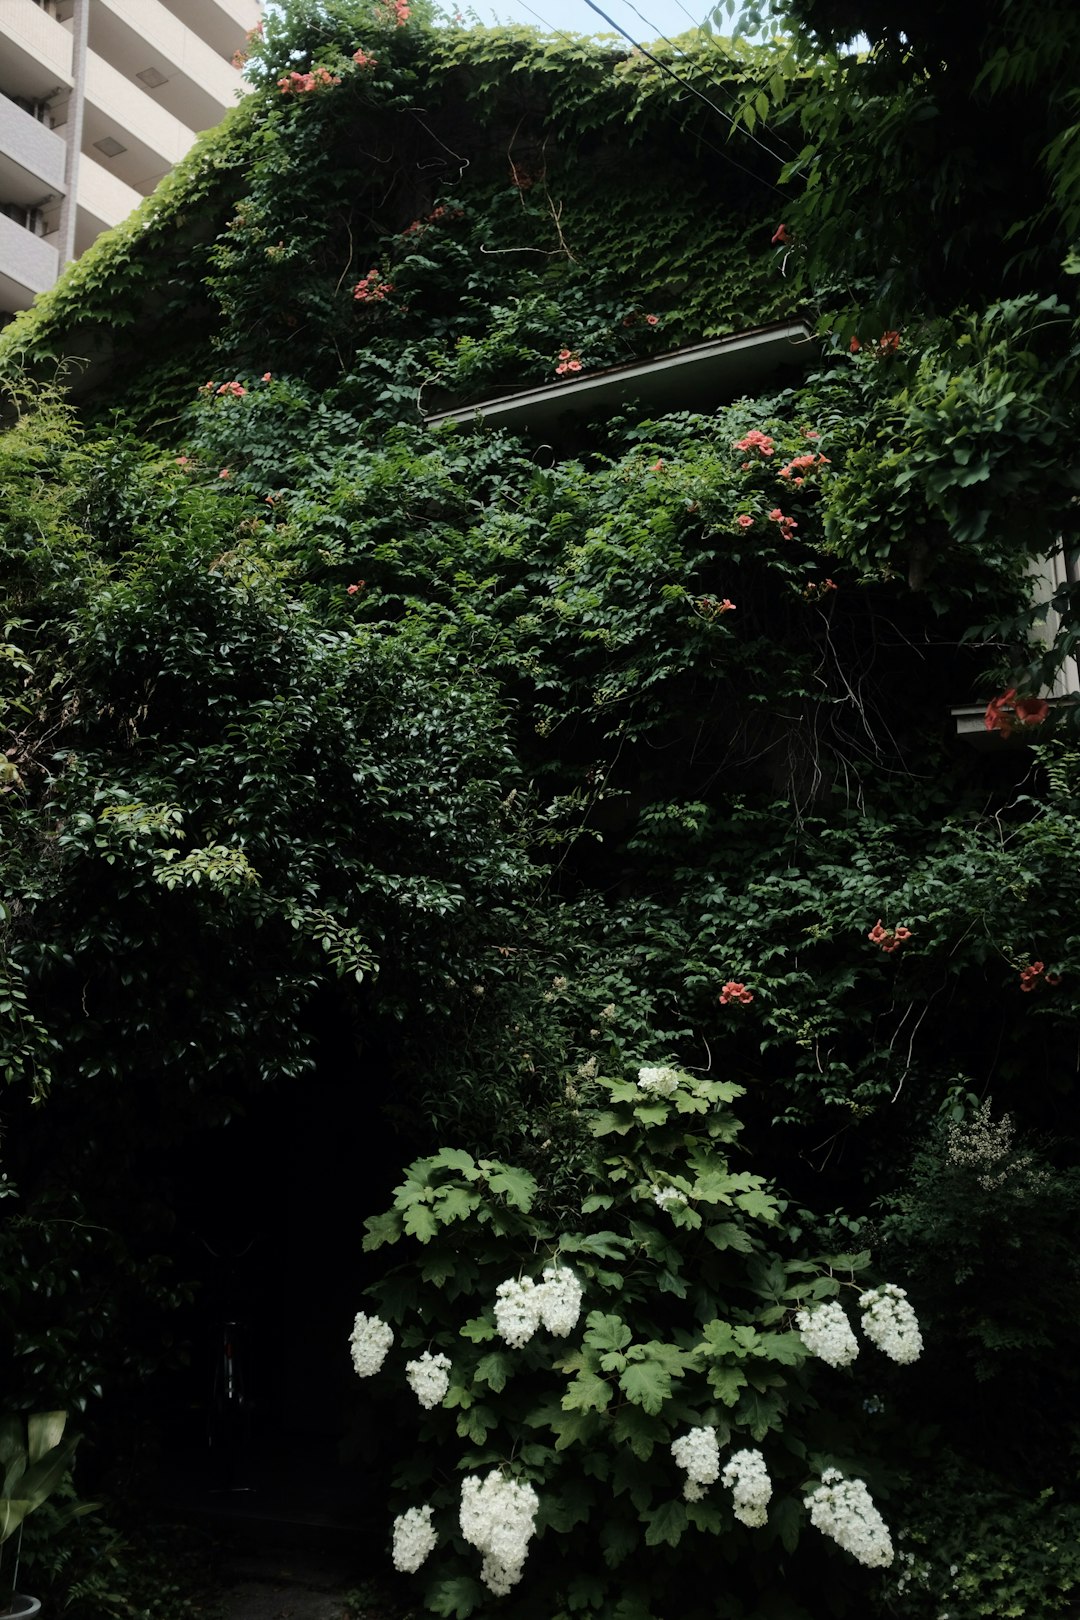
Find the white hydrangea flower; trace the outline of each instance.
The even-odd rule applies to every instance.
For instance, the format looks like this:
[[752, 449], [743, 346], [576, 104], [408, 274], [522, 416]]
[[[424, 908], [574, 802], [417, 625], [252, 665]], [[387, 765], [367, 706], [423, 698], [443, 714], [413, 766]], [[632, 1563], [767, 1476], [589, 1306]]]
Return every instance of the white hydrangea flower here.
[[430, 1409], [440, 1404], [449, 1388], [451, 1361], [445, 1354], [424, 1352], [419, 1358], [406, 1364], [406, 1378], [423, 1408]]
[[803, 1502], [810, 1513], [811, 1523], [868, 1567], [886, 1567], [893, 1562], [894, 1552], [888, 1528], [874, 1504], [864, 1482], [857, 1479], [845, 1479], [837, 1469], [824, 1470], [821, 1483]]
[[438, 1538], [431, 1523], [432, 1507], [427, 1506], [420, 1508], [411, 1508], [394, 1520], [392, 1557], [395, 1569], [403, 1573], [414, 1573], [420, 1568], [436, 1545]]
[[657, 1093], [664, 1096], [669, 1096], [677, 1090], [680, 1082], [680, 1072], [670, 1067], [643, 1067], [638, 1070], [638, 1087], [644, 1091]]
[[544, 1268], [542, 1284], [534, 1292], [540, 1296], [539, 1304], [540, 1320], [545, 1328], [556, 1337], [565, 1338], [577, 1324], [581, 1311], [583, 1292], [579, 1280], [569, 1268], [557, 1266], [549, 1266]]
[[663, 1187], [653, 1184], [649, 1190], [655, 1204], [662, 1209], [673, 1206], [686, 1205], [688, 1201], [686, 1195], [673, 1186]]
[[837, 1301], [829, 1301], [808, 1309], [800, 1309], [796, 1314], [795, 1321], [802, 1340], [811, 1353], [835, 1367], [846, 1367], [855, 1360], [859, 1352], [859, 1346], [843, 1308]]
[[379, 1371], [394, 1340], [393, 1330], [381, 1318], [360, 1312], [356, 1315], [350, 1339], [351, 1356], [355, 1372], [362, 1377], [371, 1376]]
[[539, 1500], [534, 1489], [504, 1477], [498, 1468], [482, 1480], [479, 1476], [469, 1476], [461, 1484], [460, 1525], [463, 1536], [484, 1554], [480, 1578], [496, 1596], [504, 1596], [520, 1581], [530, 1539], [534, 1532]]
[[860, 1297], [859, 1304], [862, 1311], [862, 1326], [867, 1337], [885, 1354], [900, 1364], [909, 1364], [917, 1360], [923, 1350], [923, 1340], [916, 1316], [904, 1289], [892, 1284], [887, 1284], [865, 1292]]
[[498, 1285], [496, 1292], [495, 1317], [497, 1331], [511, 1348], [522, 1348], [531, 1340], [540, 1323], [542, 1300], [534, 1282], [529, 1278], [508, 1280]]
[[696, 1427], [671, 1443], [671, 1453], [677, 1465], [686, 1472], [688, 1477], [684, 1487], [684, 1498], [693, 1501], [700, 1500], [704, 1494], [704, 1488], [714, 1483], [719, 1476], [719, 1447], [715, 1430], [709, 1427]]
[[761, 1527], [767, 1523], [767, 1507], [772, 1495], [772, 1485], [762, 1453], [755, 1449], [745, 1449], [733, 1454], [724, 1469], [721, 1478], [723, 1485], [732, 1490], [734, 1498], [733, 1508], [736, 1518], [749, 1527]]

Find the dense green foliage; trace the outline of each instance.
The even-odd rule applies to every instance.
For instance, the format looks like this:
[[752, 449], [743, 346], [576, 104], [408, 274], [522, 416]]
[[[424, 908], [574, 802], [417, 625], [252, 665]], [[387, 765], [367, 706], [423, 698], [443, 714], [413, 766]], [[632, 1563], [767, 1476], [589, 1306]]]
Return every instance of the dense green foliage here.
[[[978, 62], [876, 36], [869, 61], [827, 55], [842, 21], [797, 49], [705, 39], [649, 57], [512, 30], [432, 30], [345, 0], [310, 1], [269, 22], [248, 69], [257, 88], [145, 205], [0, 338], [8, 401], [0, 451], [0, 558], [6, 607], [0, 666], [5, 1223], [0, 1236], [5, 1372], [15, 1404], [84, 1406], [89, 1445], [130, 1470], [143, 1381], [184, 1361], [172, 1327], [193, 1291], [182, 1230], [199, 1152], [277, 1095], [302, 1114], [329, 1069], [348, 1090], [356, 1223], [386, 1200], [396, 1165], [421, 1156], [371, 1243], [415, 1239], [403, 1271], [376, 1284], [406, 1348], [454, 1347], [456, 1397], [423, 1421], [446, 1525], [455, 1472], [512, 1461], [542, 1492], [546, 1584], [527, 1578], [507, 1607], [551, 1618], [566, 1600], [607, 1620], [660, 1614], [671, 1570], [702, 1586], [718, 1550], [730, 1572], [730, 1613], [798, 1617], [826, 1590], [837, 1611], [909, 1616], [1053, 1613], [1010, 1562], [1010, 1526], [1075, 1522], [1076, 1391], [1068, 1338], [1080, 1282], [1064, 1228], [1076, 1207], [1080, 776], [1072, 705], [975, 753], [957, 744], [948, 708], [1052, 680], [1078, 645], [1070, 585], [1056, 593], [1057, 634], [1029, 644], [1048, 602], [1029, 572], [1077, 541], [1078, 335], [1062, 265], [1075, 225], [1047, 190], [1006, 226], [979, 189], [996, 183], [978, 119], [968, 147], [919, 135], [982, 74], [988, 120], [1022, 87], [1019, 66], [994, 76], [1000, 18], [977, 38]], [[801, 375], [706, 414], [621, 409], [542, 445], [483, 426], [427, 428], [423, 413], [613, 364], [800, 313], [819, 313], [822, 335]], [[871, 1251], [874, 1272], [909, 1287], [927, 1338], [917, 1367], [845, 1375], [813, 1365], [788, 1320], [803, 1287], [834, 1289], [820, 1256]], [[480, 1326], [495, 1285], [535, 1255], [570, 1259], [587, 1287], [588, 1331], [511, 1379]], [[733, 1446], [762, 1441], [779, 1482], [768, 1530], [735, 1528], [722, 1496], [683, 1508], [662, 1479], [674, 1424], [730, 1424]], [[801, 1491], [835, 1460], [860, 1467], [918, 1556], [880, 1577], [805, 1533]], [[1067, 142], [1068, 97], [1049, 86], [1013, 156], [1068, 191], [1047, 141]], [[669, 1062], [695, 1075], [681, 1116], [610, 1077]], [[441, 1613], [466, 1612], [484, 1592], [446, 1552], [431, 1589]], [[934, 1510], [970, 1478], [987, 1510], [934, 1543]], [[1038, 1539], [1041, 1584], [1069, 1592], [1076, 1567], [1050, 1530]], [[699, 1209], [731, 1196], [732, 1243], [702, 1237]], [[707, 1326], [743, 1333], [709, 1387]], [[957, 196], [979, 217], [969, 236], [939, 234]], [[654, 1181], [692, 1198], [685, 1210], [648, 1207]], [[1009, 265], [986, 242], [1005, 231], [1025, 246]], [[774, 133], [807, 148], [795, 165], [772, 156]], [[643, 1456], [614, 1432], [650, 1418]], [[647, 1411], [652, 1364], [672, 1383]], [[613, 1508], [609, 1481], [641, 1468]], [[632, 1337], [601, 1344], [601, 1317]]]

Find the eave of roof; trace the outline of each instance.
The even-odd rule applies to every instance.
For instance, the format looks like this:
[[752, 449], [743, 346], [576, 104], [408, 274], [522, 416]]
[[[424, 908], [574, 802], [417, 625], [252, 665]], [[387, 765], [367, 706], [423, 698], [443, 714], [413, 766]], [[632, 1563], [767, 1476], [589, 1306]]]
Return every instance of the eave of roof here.
[[710, 411], [735, 397], [756, 392], [784, 370], [802, 371], [821, 356], [804, 321], [796, 320], [752, 329], [662, 355], [472, 403], [425, 416], [427, 426], [449, 423], [507, 428], [517, 432], [547, 432], [578, 419], [608, 413], [633, 398], [645, 411], [689, 410]]

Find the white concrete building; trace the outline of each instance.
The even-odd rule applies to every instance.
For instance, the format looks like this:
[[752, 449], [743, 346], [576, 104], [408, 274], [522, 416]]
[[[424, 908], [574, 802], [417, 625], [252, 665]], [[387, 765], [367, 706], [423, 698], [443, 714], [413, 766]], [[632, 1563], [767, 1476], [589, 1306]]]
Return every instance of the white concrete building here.
[[0, 323], [54, 283], [64, 265], [84, 251], [101, 231], [122, 221], [192, 146], [197, 133], [219, 122], [244, 86], [233, 58], [261, 16], [260, 0], [0, 0]]

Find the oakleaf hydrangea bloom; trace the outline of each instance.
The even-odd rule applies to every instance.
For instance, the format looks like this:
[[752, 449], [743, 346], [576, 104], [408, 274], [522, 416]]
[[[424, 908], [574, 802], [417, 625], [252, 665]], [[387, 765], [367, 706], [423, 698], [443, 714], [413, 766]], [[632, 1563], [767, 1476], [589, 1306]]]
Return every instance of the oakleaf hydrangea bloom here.
[[663, 1187], [653, 1184], [650, 1189], [651, 1195], [655, 1204], [662, 1209], [673, 1206], [686, 1205], [687, 1201], [686, 1195], [673, 1186]]
[[485, 1554], [480, 1577], [495, 1595], [504, 1596], [520, 1581], [529, 1543], [534, 1531], [539, 1500], [534, 1489], [504, 1477], [497, 1468], [483, 1480], [478, 1476], [469, 1476], [461, 1483], [460, 1526], [464, 1538]]
[[440, 1404], [448, 1389], [452, 1362], [445, 1354], [424, 1352], [419, 1358], [406, 1364], [406, 1378], [424, 1409], [430, 1409]]
[[861, 1294], [859, 1304], [862, 1311], [862, 1326], [867, 1337], [885, 1354], [898, 1363], [909, 1364], [917, 1360], [923, 1350], [923, 1341], [917, 1319], [904, 1289], [891, 1284], [886, 1284]]
[[510, 1348], [522, 1348], [531, 1340], [540, 1323], [542, 1299], [534, 1282], [529, 1278], [504, 1280], [496, 1289], [495, 1319], [497, 1330]]
[[684, 1498], [693, 1501], [700, 1500], [704, 1494], [704, 1488], [714, 1483], [719, 1476], [719, 1446], [714, 1428], [702, 1426], [691, 1430], [671, 1443], [671, 1452], [677, 1465], [685, 1471], [688, 1477], [684, 1487]]
[[420, 1508], [411, 1508], [394, 1520], [392, 1557], [395, 1569], [403, 1573], [413, 1574], [420, 1568], [436, 1545], [438, 1539], [431, 1522], [432, 1507], [427, 1506]]
[[351, 1356], [355, 1372], [362, 1377], [371, 1376], [379, 1371], [394, 1340], [393, 1331], [388, 1324], [377, 1316], [369, 1316], [362, 1312], [356, 1315], [350, 1339]]
[[795, 1321], [803, 1342], [811, 1353], [835, 1367], [849, 1366], [859, 1354], [859, 1347], [844, 1310], [837, 1301], [829, 1301], [808, 1309], [800, 1309], [796, 1314]]
[[722, 1484], [733, 1491], [734, 1500], [733, 1507], [736, 1518], [749, 1527], [761, 1527], [767, 1522], [767, 1506], [772, 1494], [772, 1486], [762, 1452], [748, 1448], [732, 1455], [721, 1475]]
[[643, 1067], [638, 1070], [638, 1087], [644, 1091], [656, 1093], [663, 1096], [671, 1096], [677, 1089], [680, 1082], [680, 1072], [670, 1067]]
[[875, 1506], [863, 1481], [856, 1479], [845, 1479], [837, 1469], [824, 1470], [821, 1483], [804, 1501], [813, 1525], [848, 1551], [861, 1563], [869, 1567], [886, 1567], [892, 1563], [894, 1554], [889, 1530]]
[[540, 1320], [544, 1327], [556, 1337], [565, 1338], [576, 1325], [580, 1315], [582, 1300], [582, 1288], [578, 1279], [570, 1269], [556, 1265], [544, 1268], [542, 1284], [534, 1292], [540, 1296], [539, 1306]]

